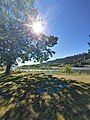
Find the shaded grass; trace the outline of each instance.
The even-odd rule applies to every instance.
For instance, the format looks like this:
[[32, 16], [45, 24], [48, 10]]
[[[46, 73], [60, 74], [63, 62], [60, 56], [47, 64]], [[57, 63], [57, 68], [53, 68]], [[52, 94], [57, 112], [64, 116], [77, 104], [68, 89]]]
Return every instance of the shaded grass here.
[[[11, 75], [5, 76], [4, 74], [0, 74], [0, 119], [3, 120], [3, 119], [6, 120], [90, 120], [90, 82], [86, 83], [85, 84], [83, 76], [81, 80], [81, 77], [80, 80], [76, 80], [72, 79], [72, 80], [69, 79], [67, 80], [63, 77], [68, 78], [64, 76], [55, 76], [40, 74], [21, 73], [17, 74], [16, 73]], [[40, 93], [42, 94], [36, 92], [37, 88], [43, 85], [47, 84], [47, 81], [52, 81], [52, 80], [56, 81], [56, 84], [55, 85], [50, 83], [50, 87], [48, 84], [47, 88], [46, 86], [47, 92]], [[68, 83], [68, 85], [64, 88], [62, 89], [58, 92], [50, 92], [48, 91], [52, 88], [58, 89], [58, 84], [60, 84], [63, 82]]]

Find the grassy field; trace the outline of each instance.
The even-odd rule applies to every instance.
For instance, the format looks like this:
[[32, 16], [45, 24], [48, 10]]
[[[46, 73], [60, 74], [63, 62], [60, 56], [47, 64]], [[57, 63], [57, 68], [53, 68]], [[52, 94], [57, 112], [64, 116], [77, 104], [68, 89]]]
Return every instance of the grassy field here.
[[[0, 75], [0, 120], [90, 120], [90, 75], [77, 75], [79, 76], [73, 75], [50, 75], [40, 74], [20, 73], [14, 73], [11, 75], [5, 76], [2, 72]], [[64, 87], [60, 88], [60, 85], [65, 85]]]
[[54, 75], [52, 76], [57, 77], [61, 79], [65, 79], [74, 80], [78, 82], [90, 83], [90, 75], [84, 75], [86, 74], [80, 75], [76, 74], [75, 76], [75, 74], [71, 75], [66, 74], [68, 75], [65, 74], [63, 75], [64, 74], [59, 75], [61, 74], [57, 75]]

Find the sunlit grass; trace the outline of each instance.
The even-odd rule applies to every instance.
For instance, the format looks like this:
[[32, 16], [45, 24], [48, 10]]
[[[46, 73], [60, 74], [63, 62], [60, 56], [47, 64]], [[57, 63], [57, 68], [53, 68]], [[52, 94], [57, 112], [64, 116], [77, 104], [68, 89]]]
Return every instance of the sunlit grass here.
[[67, 80], [71, 79], [69, 80], [76, 80], [78, 82], [90, 83], [90, 75], [84, 75], [86, 74], [81, 75], [75, 74], [70, 75], [66, 74], [59, 74], [55, 75], [55, 74], [52, 76], [57, 77], [60, 79], [62, 79], [62, 78]]
[[[85, 75], [81, 76], [58, 75], [54, 76], [37, 73], [33, 73], [33, 74], [25, 72], [26, 73], [18, 73], [16, 72], [11, 75], [5, 76], [4, 74], [0, 74], [0, 119], [3, 120], [31, 120], [74, 120], [89, 120], [90, 118], [90, 85], [89, 76]], [[36, 91], [39, 86], [44, 85], [49, 81], [52, 81], [45, 89], [47, 90], [47, 92], [37, 93]], [[53, 88], [53, 90], [59, 89], [58, 88], [58, 84], [62, 83], [60, 82], [64, 82], [68, 83], [67, 86], [57, 92], [53, 91], [54, 92], [49, 93], [49, 89]], [[55, 85], [52, 83], [54, 80], [55, 84]]]

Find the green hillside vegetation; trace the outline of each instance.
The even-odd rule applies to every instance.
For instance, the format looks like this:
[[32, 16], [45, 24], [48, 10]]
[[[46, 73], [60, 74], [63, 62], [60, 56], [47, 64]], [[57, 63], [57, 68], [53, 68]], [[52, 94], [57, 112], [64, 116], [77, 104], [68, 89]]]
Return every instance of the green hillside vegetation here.
[[85, 65], [89, 66], [90, 64], [90, 54], [88, 53], [82, 53], [84, 54], [80, 54], [72, 56], [71, 56], [64, 58], [58, 59], [44, 63], [47, 65], [54, 66], [62, 66], [64, 64], [69, 64], [76, 67], [81, 66], [85, 66]]

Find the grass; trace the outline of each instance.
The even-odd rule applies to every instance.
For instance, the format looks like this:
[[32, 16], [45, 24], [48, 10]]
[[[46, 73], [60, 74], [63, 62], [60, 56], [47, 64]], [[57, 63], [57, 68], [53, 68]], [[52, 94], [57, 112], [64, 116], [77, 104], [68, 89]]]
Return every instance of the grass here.
[[69, 79], [74, 80], [78, 82], [90, 83], [90, 75], [85, 74], [87, 75], [83, 74], [82, 75], [76, 74], [69, 74], [71, 75], [65, 74], [56, 74], [58, 75], [53, 75], [54, 77], [58, 77], [60, 79]]
[[[71, 75], [56, 75], [50, 76], [52, 75], [39, 74], [33, 73], [35, 74], [25, 73], [14, 73], [11, 75], [5, 76], [2, 72], [0, 75], [0, 120], [90, 120], [90, 76], [84, 75], [79, 76]], [[37, 92], [37, 89], [41, 86], [43, 86], [42, 89], [45, 88], [46, 91], [41, 93]], [[60, 90], [58, 86], [62, 83], [67, 83], [67, 86]], [[58, 92], [55, 92], [55, 90], [58, 90]], [[54, 90], [52, 91], [50, 93], [50, 90]], [[48, 85], [46, 86], [44, 87], [44, 85]], [[49, 83], [49, 84], [46, 83], [50, 82]], [[54, 82], [55, 84], [52, 83]]]

